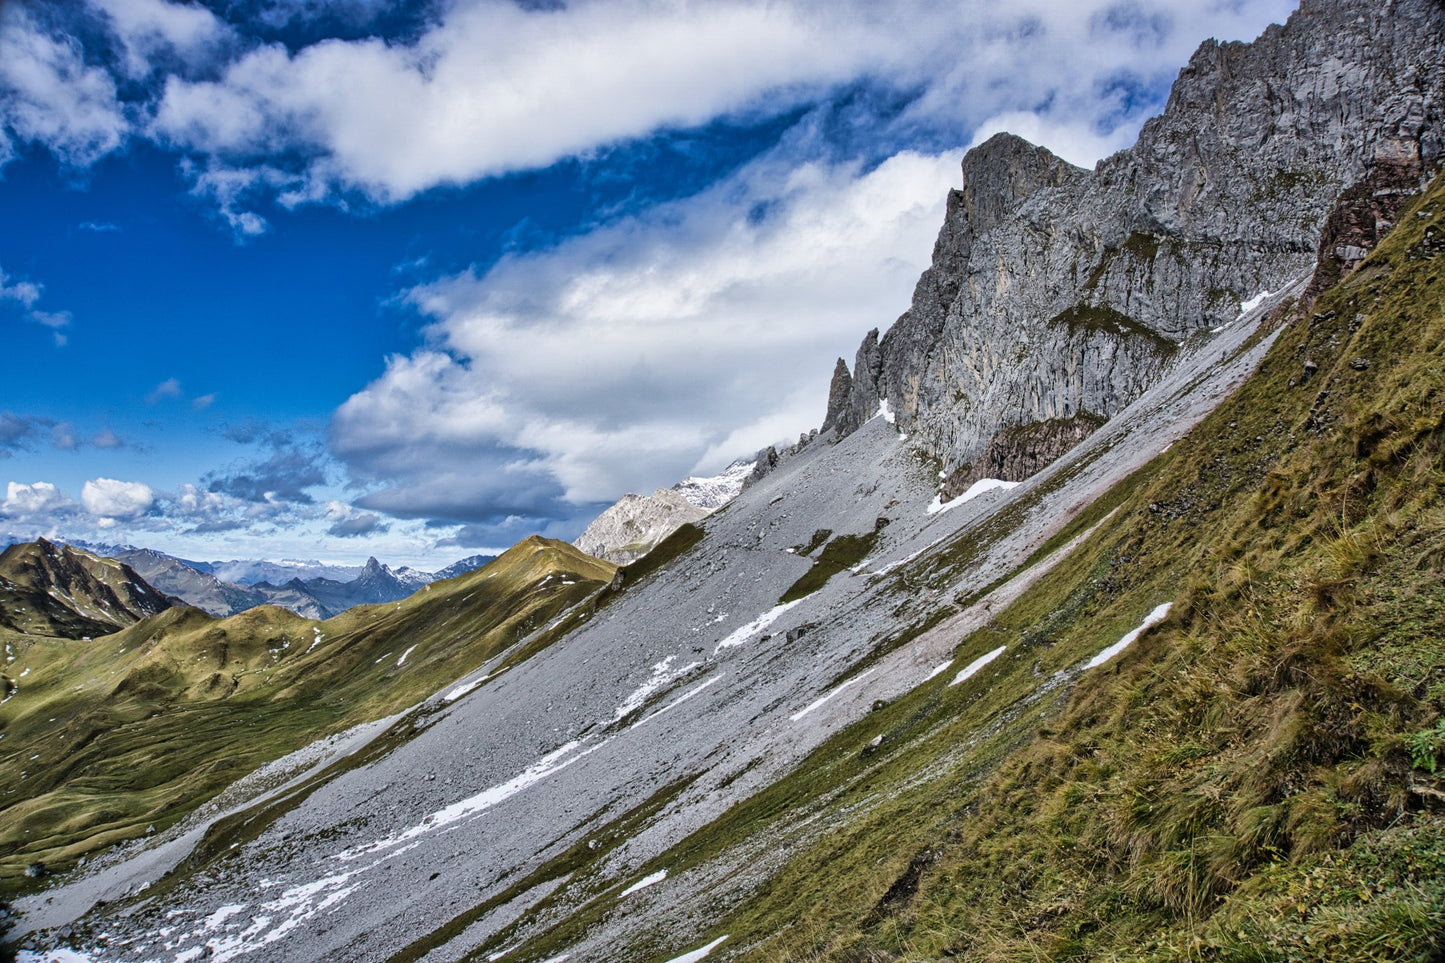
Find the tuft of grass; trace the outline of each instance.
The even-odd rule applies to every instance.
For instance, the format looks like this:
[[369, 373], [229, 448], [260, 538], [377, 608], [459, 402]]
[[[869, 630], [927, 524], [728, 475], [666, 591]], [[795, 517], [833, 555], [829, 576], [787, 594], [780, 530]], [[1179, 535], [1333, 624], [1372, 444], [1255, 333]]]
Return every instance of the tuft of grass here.
[[867, 558], [883, 529], [888, 523], [888, 519], [881, 517], [876, 520], [874, 531], [859, 535], [845, 535], [828, 538], [829, 532], [821, 529], [806, 548], [798, 554], [807, 555], [814, 549], [820, 538], [827, 539], [812, 567], [786, 590], [778, 601], [780, 605], [803, 598], [822, 588], [830, 578], [839, 573], [849, 570]]
[[1109, 306], [1080, 303], [1066, 309], [1049, 320], [1048, 324], [1065, 326], [1074, 335], [1102, 333], [1119, 338], [1136, 339], [1158, 354], [1170, 357], [1178, 351], [1178, 345], [1147, 326]]

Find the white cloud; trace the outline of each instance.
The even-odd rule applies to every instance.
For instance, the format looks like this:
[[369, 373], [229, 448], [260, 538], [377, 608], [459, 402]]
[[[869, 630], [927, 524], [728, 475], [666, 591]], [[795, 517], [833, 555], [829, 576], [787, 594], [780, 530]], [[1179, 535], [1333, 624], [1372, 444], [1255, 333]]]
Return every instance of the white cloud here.
[[1078, 166], [1091, 168], [1098, 159], [1108, 156], [1131, 145], [1136, 137], [1133, 128], [1120, 127], [1102, 134], [1084, 118], [1057, 118], [1048, 113], [1029, 111], [1008, 111], [983, 120], [976, 129], [969, 150], [1001, 132], [1012, 133], [1033, 143], [1045, 145], [1056, 155]]
[[179, 380], [173, 377], [161, 382], [148, 392], [145, 399], [148, 404], [154, 405], [165, 399], [172, 399], [181, 397], [183, 393]]
[[[902, 113], [860, 118], [849, 134], [892, 153], [900, 142], [951, 146], [969, 141], [980, 124], [1021, 123], [1062, 156], [1086, 164], [1125, 142], [1193, 47], [1206, 35], [1247, 39], [1294, 7], [1290, 0], [1018, 0], [1003, 7], [934, 0], [831, 0], [579, 0], [563, 5], [526, 5], [507, 0], [450, 0], [413, 37], [325, 39], [294, 50], [243, 35], [199, 4], [152, 0], [89, 0], [116, 38], [122, 77], [148, 79], [121, 103], [111, 73], [83, 59], [79, 41], [50, 32], [20, 4], [6, 5], [0, 17], [0, 102], [9, 136], [0, 135], [0, 162], [13, 155], [12, 140], [45, 144], [67, 164], [83, 167], [124, 145], [136, 122], [145, 135], [190, 157], [183, 170], [240, 237], [260, 235], [268, 225], [251, 207], [263, 195], [288, 206], [331, 199], [352, 190], [388, 204], [426, 190], [550, 164], [665, 130], [703, 125], [723, 116], [767, 116], [820, 101], [860, 84], [908, 101]], [[324, 7], [309, 0], [284, 0], [254, 11], [272, 24], [319, 14]], [[378, 9], [372, 0], [354, 0], [341, 17], [368, 20]]]
[[42, 287], [32, 282], [24, 281], [12, 281], [4, 271], [0, 268], [0, 300], [11, 300], [19, 302], [26, 308], [31, 308], [41, 295]]
[[209, 515], [221, 512], [230, 507], [233, 500], [221, 494], [200, 489], [192, 484], [186, 483], [181, 485], [174, 499], [174, 505], [182, 513], [188, 515]]
[[68, 37], [55, 38], [43, 30], [31, 17], [22, 3], [0, 5], [0, 122], [17, 141], [42, 143], [65, 164], [84, 168], [121, 146], [129, 133], [129, 126], [117, 97], [115, 81], [104, 69], [84, 63], [80, 42]]
[[39, 515], [57, 513], [75, 509], [75, 503], [52, 483], [42, 481], [28, 484], [11, 481], [7, 485], [6, 500], [0, 504], [0, 514], [14, 518], [26, 518]]
[[43, 293], [43, 285], [28, 281], [12, 281], [4, 271], [0, 268], [0, 301], [16, 301], [26, 309], [25, 316], [28, 320], [51, 330], [56, 346], [63, 347], [67, 342], [67, 336], [62, 331], [73, 322], [73, 315], [68, 311], [44, 311], [33, 307]]
[[310, 174], [321, 181], [359, 189], [380, 200], [397, 200], [438, 184], [465, 183], [486, 176], [548, 163], [623, 139], [644, 136], [661, 126], [701, 124], [722, 113], [748, 106], [764, 91], [801, 82], [842, 81], [870, 59], [857, 48], [872, 45], [866, 23], [837, 23], [832, 37], [821, 36], [822, 23], [782, 4], [718, 3], [580, 2], [556, 9], [528, 10], [505, 0], [456, 4], [443, 23], [410, 46], [373, 39], [319, 42], [292, 55], [279, 46], [258, 47], [231, 65], [220, 81], [192, 83], [173, 77], [156, 112], [155, 129], [174, 144], [210, 155], [233, 156], [274, 149], [278, 136], [321, 153]]
[[220, 46], [232, 38], [231, 28], [200, 4], [167, 2], [163, 0], [90, 0], [91, 4], [106, 15], [124, 48], [124, 68], [131, 77], [144, 77], [152, 68], [152, 60], [174, 57], [189, 66], [203, 64], [216, 55]]
[[154, 113], [153, 135], [226, 166], [245, 166], [292, 149], [308, 154], [305, 188], [288, 190], [291, 203], [325, 197], [331, 189], [357, 189], [377, 200], [395, 202], [437, 185], [466, 183], [505, 172], [542, 166], [666, 128], [694, 126], [737, 112], [773, 113], [824, 96], [832, 87], [864, 80], [917, 95], [900, 121], [875, 120], [879, 135], [892, 125], [921, 128], [962, 143], [981, 121], [1030, 110], [1061, 155], [1088, 164], [1125, 138], [1114, 129], [1132, 130], [1152, 103], [1138, 102], [1139, 87], [1152, 97], [1203, 36], [1248, 37], [1293, 8], [1292, 0], [1151, 0], [1018, 0], [1003, 7], [911, 0], [881, 5], [859, 0], [712, 0], [579, 0], [565, 5], [526, 8], [509, 0], [459, 0], [413, 42], [325, 40], [291, 53], [277, 44], [250, 49], [211, 81], [170, 78]]
[[86, 481], [82, 487], [81, 501], [90, 513], [101, 518], [128, 519], [145, 514], [155, 502], [155, 494], [149, 486], [141, 482], [130, 482], [102, 477]]
[[389, 361], [386, 374], [344, 403], [333, 419], [333, 448], [360, 476], [391, 481], [392, 487], [362, 504], [399, 513], [464, 518], [469, 498], [481, 517], [537, 511], [537, 490], [554, 492], [573, 505], [607, 500], [728, 461], [821, 423], [834, 357], [852, 353], [866, 328], [888, 324], [902, 310], [931, 249], [949, 186], [958, 180], [956, 158], [904, 153], [865, 173], [853, 165], [760, 163], [701, 195], [604, 228], [544, 252], [505, 259], [485, 275], [463, 274], [413, 290], [411, 300], [434, 320], [430, 347]]

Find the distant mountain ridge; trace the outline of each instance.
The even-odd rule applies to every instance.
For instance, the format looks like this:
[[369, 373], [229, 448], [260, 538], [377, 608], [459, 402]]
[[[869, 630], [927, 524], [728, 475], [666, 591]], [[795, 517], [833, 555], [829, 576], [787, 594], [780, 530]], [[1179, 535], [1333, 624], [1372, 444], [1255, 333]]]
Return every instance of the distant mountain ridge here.
[[11, 545], [0, 555], [0, 627], [28, 635], [42, 635], [73, 639], [106, 635], [174, 606], [177, 601], [154, 588], [130, 566], [68, 545], [56, 544], [43, 538], [34, 542]]
[[736, 497], [753, 472], [757, 459], [737, 459], [718, 476], [704, 477], [691, 476], [669, 488], [659, 488], [649, 495], [627, 494], [597, 517], [574, 543], [581, 551], [616, 564], [628, 564], [639, 559], [683, 525], [698, 521]]
[[75, 543], [93, 554], [117, 559], [134, 569], [144, 580], [162, 592], [219, 618], [262, 605], [277, 605], [308, 618], [327, 619], [357, 605], [400, 601], [431, 582], [463, 574], [488, 563], [497, 556], [474, 554], [432, 574], [403, 565], [394, 569], [371, 557], [364, 566], [343, 566], [314, 562], [238, 560], [223, 562], [196, 562], [146, 548]]

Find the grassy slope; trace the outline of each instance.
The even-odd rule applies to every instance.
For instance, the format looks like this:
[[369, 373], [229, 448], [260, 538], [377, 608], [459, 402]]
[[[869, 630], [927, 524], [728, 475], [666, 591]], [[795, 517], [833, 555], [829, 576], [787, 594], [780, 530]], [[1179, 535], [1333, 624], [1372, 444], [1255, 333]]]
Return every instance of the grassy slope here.
[[8, 640], [30, 634], [77, 639], [111, 633], [169, 605], [171, 600], [144, 583], [132, 569], [113, 559], [103, 558], [68, 545], [56, 545], [43, 541], [10, 545], [0, 555], [0, 638]]
[[526, 539], [486, 567], [424, 589], [403, 602], [358, 607], [328, 621], [316, 623], [275, 607], [261, 607], [220, 621], [191, 608], [174, 609], [93, 642], [52, 639], [15, 640], [17, 663], [30, 669], [16, 697], [0, 710], [0, 854], [0, 893], [21, 887], [25, 865], [42, 860], [52, 869], [68, 867], [81, 855], [171, 824], [244, 773], [328, 733], [399, 711], [521, 640], [609, 582], [615, 569], [560, 542]]
[[[950, 691], [942, 678], [833, 740], [797, 775], [752, 806], [753, 824], [716, 828], [715, 848], [760, 827], [770, 808], [795, 816], [813, 807], [813, 787], [846, 786], [822, 806], [837, 826], [794, 859], [757, 900], [716, 928], [759, 959], [1116, 958], [1175, 959], [1428, 959], [1445, 949], [1445, 602], [1445, 186], [1437, 184], [1366, 264], [1283, 333], [1259, 373], [1191, 435], [1148, 469], [1153, 474], [1084, 548], [987, 629], [960, 642], [959, 662], [1006, 643], [1009, 653], [974, 679]], [[1016, 695], [1120, 637], [1157, 603], [1174, 600], [1172, 617], [1108, 665], [1082, 674], [1070, 696], [1014, 702]], [[1307, 384], [1299, 383], [1307, 359], [1319, 367]], [[864, 747], [879, 732], [885, 740], [871, 756]]]
[[[643, 868], [676, 874], [713, 857], [748, 863], [791, 841], [797, 848], [768, 883], [682, 947], [676, 933], [642, 935], [628, 958], [659, 960], [727, 934], [725, 948], [755, 961], [981, 959], [1430, 960], [1445, 951], [1445, 399], [1445, 186], [1436, 185], [1364, 266], [1283, 332], [1258, 373], [1193, 433], [1088, 510], [1054, 541], [1060, 543], [1119, 507], [1090, 540], [986, 628], [958, 641], [955, 668], [1005, 644], [1005, 654], [957, 687], [948, 672], [828, 740], [796, 771]], [[606, 895], [514, 955], [536, 961], [563, 951], [612, 907]], [[1170, 618], [1100, 669], [1081, 667], [1163, 601], [1175, 602]], [[900, 591], [917, 591], [918, 572], [898, 572]], [[1306, 359], [1319, 367], [1307, 384], [1298, 384]], [[972, 556], [963, 542], [943, 555]]]

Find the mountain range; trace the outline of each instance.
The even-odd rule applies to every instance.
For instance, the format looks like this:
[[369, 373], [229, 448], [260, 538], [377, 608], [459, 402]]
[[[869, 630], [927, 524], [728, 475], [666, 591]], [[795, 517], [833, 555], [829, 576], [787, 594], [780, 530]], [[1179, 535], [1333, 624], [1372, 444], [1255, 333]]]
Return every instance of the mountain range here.
[[370, 557], [363, 566], [340, 566], [311, 562], [276, 562], [256, 560], [234, 560], [227, 562], [200, 562], [183, 559], [151, 549], [130, 546], [86, 545], [92, 553], [123, 562], [159, 591], [216, 616], [232, 615], [260, 605], [277, 605], [312, 619], [327, 619], [356, 605], [400, 601], [432, 581], [450, 578], [486, 564], [496, 556], [474, 554], [432, 574], [404, 566], [394, 569]]
[[1445, 6], [1434, 0], [1311, 0], [1252, 44], [1203, 44], [1135, 145], [1086, 172], [1007, 134], [969, 151], [929, 267], [904, 315], [837, 366], [820, 431], [761, 454], [738, 495], [619, 568], [560, 544], [532, 538], [478, 572], [318, 625], [269, 607], [221, 620], [176, 607], [87, 642], [17, 636], [3, 721], [0, 885], [14, 895], [23, 940], [91, 960], [620, 961], [1227, 960], [1438, 961], [1445, 952], [1445, 179]]

